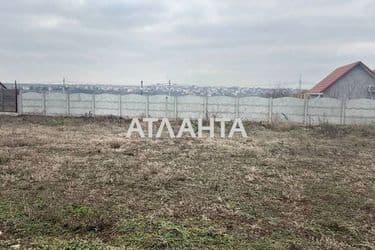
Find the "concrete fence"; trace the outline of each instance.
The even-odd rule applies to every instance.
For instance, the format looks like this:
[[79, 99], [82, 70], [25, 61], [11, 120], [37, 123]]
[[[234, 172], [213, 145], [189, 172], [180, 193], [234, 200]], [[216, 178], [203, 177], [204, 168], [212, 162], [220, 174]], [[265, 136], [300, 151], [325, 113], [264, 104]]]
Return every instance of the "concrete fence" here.
[[280, 122], [311, 124], [329, 123], [334, 124], [375, 124], [375, 100], [365, 99], [356, 99], [345, 101], [331, 98], [303, 99], [289, 97], [277, 98], [245, 97], [236, 97], [216, 96], [212, 97], [192, 96], [172, 96], [156, 95], [152, 96], [132, 95], [96, 94], [74, 93], [44, 93], [28, 92], [19, 94], [19, 112], [25, 114], [78, 116], [107, 116], [111, 115], [130, 118], [135, 117], [145, 117], [192, 118], [192, 119], [213, 117], [222, 118], [240, 118], [251, 121]]

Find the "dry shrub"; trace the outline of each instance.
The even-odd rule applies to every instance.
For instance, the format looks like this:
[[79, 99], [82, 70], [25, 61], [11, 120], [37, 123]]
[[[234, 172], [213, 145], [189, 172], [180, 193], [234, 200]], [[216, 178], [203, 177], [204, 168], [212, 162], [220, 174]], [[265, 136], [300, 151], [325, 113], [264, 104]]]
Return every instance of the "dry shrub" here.
[[323, 123], [318, 127], [318, 131], [323, 135], [328, 137], [333, 138], [339, 137], [344, 135], [347, 134], [347, 131], [342, 127], [338, 125], [334, 125], [327, 123]]
[[10, 160], [10, 158], [9, 157], [5, 155], [0, 153], [0, 165], [2, 165], [7, 164]]
[[121, 142], [119, 141], [113, 141], [109, 142], [109, 144], [110, 148], [115, 149], [119, 149], [121, 146]]

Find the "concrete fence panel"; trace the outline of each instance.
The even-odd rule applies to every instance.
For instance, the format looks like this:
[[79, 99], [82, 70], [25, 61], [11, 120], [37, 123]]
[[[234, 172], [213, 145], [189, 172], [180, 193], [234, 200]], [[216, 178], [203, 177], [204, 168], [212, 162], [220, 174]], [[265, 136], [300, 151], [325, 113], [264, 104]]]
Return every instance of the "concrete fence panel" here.
[[325, 123], [338, 124], [342, 124], [343, 112], [342, 104], [343, 105], [342, 101], [337, 99], [331, 98], [317, 98], [313, 99], [309, 99], [308, 106], [307, 115], [308, 123], [314, 125]]
[[180, 118], [190, 118], [194, 119], [205, 118], [205, 99], [207, 98], [200, 96], [194, 96], [191, 95], [187, 96], [178, 96], [177, 99], [177, 117]]
[[269, 100], [268, 98], [256, 97], [243, 97], [239, 99], [239, 117], [245, 120], [261, 122], [259, 121], [268, 121], [269, 117]]
[[272, 112], [273, 120], [276, 121], [294, 122], [299, 123], [304, 123], [305, 101], [302, 99], [290, 97], [282, 97], [284, 98], [279, 98], [273, 99], [273, 107]]
[[70, 115], [75, 116], [81, 116], [94, 115], [95, 104], [94, 95], [90, 94], [82, 93], [73, 93], [69, 95], [70, 104]]
[[154, 95], [156, 96], [149, 96], [149, 116], [151, 117], [160, 118], [164, 117], [173, 118], [175, 109], [174, 104], [175, 106], [175, 100], [174, 96], [158, 95]]
[[21, 95], [22, 99], [21, 104], [22, 102], [22, 109], [21, 109], [23, 113], [34, 114], [42, 114], [44, 113], [43, 94], [39, 93], [32, 92], [28, 92], [26, 93], [22, 93]]
[[223, 96], [215, 96], [213, 97], [208, 97], [207, 104], [207, 109], [208, 117], [224, 118], [233, 119], [235, 118], [236, 110], [236, 98]]
[[205, 118], [205, 97], [198, 96], [194, 96], [188, 95], [190, 96], [181, 96], [177, 97], [177, 110], [176, 110], [178, 119], [179, 118], [190, 118], [194, 119]]
[[60, 93], [46, 93], [45, 96], [45, 104], [46, 102], [45, 109], [46, 115], [68, 115], [67, 104], [68, 99], [66, 94]]
[[109, 94], [98, 94], [100, 95], [95, 95], [95, 115], [104, 116], [112, 115], [115, 116], [119, 116], [119, 95]]
[[367, 99], [353, 99], [348, 102], [345, 109], [345, 118], [346, 124], [375, 124], [375, 100]]
[[340, 124], [375, 124], [375, 100], [365, 99], [350, 100], [346, 102], [331, 98], [317, 98], [306, 100], [291, 97], [277, 98], [247, 97], [242, 98], [221, 96], [208, 97], [196, 96], [172, 96], [158, 95], [152, 96], [132, 95], [70, 93], [48, 93], [22, 92], [19, 96], [19, 112], [27, 114], [84, 116], [93, 115], [112, 115], [130, 118], [134, 117], [177, 118], [190, 118], [194, 119], [211, 117], [233, 119], [237, 117], [250, 121], [283, 122], [303, 123], [314, 125], [323, 123]]
[[136, 117], [143, 117], [147, 116], [147, 96], [130, 94], [131, 95], [122, 95], [120, 101], [120, 107], [121, 109], [119, 113], [121, 113], [121, 117], [129, 118]]

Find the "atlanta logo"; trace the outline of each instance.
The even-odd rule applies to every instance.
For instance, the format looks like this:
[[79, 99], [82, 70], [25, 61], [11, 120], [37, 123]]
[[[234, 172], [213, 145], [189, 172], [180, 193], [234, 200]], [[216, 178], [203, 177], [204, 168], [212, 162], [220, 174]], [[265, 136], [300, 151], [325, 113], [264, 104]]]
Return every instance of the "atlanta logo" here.
[[[130, 138], [134, 135], [137, 135], [142, 138], [161, 138], [163, 132], [167, 132], [170, 138], [182, 138], [183, 136], [187, 136], [193, 138], [202, 138], [204, 133], [208, 133], [209, 137], [213, 139], [216, 135], [220, 135], [221, 138], [232, 138], [235, 134], [239, 134], [242, 137], [247, 137], [247, 134], [242, 122], [239, 118], [233, 120], [222, 118], [210, 118], [208, 126], [203, 126], [203, 119], [198, 119], [198, 125], [194, 127], [190, 119], [183, 119], [181, 124], [178, 129], [176, 134], [168, 118], [162, 118], [161, 120], [157, 118], [143, 118], [142, 122], [146, 123], [147, 130], [146, 133], [142, 127], [139, 118], [133, 118], [130, 124], [127, 132], [126, 137]], [[226, 130], [227, 123], [232, 123], [228, 134], [226, 134], [227, 128]], [[215, 133], [215, 124], [218, 124], [219, 133]], [[154, 125], [160, 122], [160, 124], [156, 130], [154, 130]]]

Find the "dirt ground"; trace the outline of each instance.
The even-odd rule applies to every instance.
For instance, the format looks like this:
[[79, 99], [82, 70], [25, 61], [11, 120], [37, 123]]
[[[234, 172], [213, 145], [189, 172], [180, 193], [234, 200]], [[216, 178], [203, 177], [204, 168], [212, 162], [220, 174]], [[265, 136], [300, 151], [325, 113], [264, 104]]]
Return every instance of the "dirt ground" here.
[[327, 125], [316, 127], [304, 127], [280, 125], [245, 124], [249, 138], [216, 139], [145, 139], [124, 137], [130, 121], [116, 118], [61, 118], [21, 116], [17, 117], [0, 116], [0, 248], [35, 248], [98, 249], [113, 247], [135, 249], [312, 249], [375, 249], [375, 127], [342, 127]]

